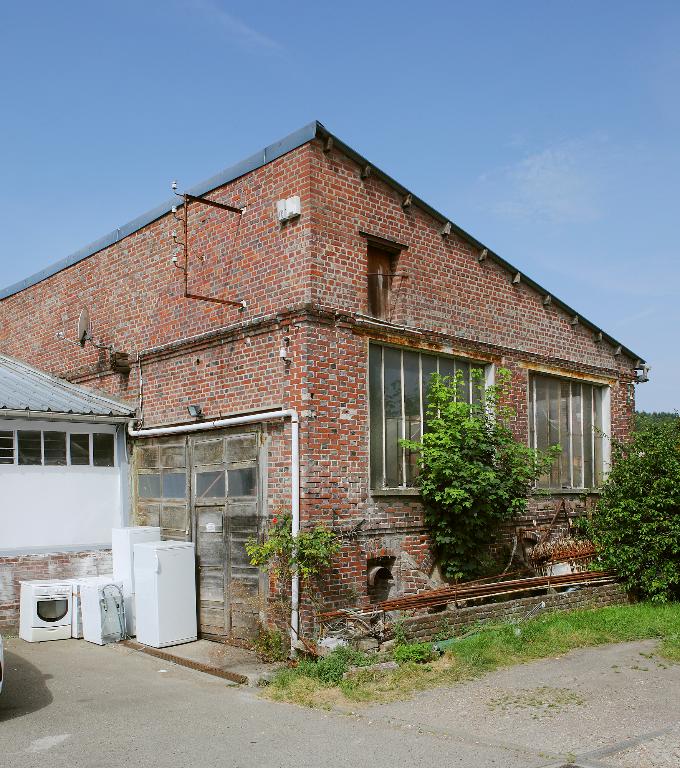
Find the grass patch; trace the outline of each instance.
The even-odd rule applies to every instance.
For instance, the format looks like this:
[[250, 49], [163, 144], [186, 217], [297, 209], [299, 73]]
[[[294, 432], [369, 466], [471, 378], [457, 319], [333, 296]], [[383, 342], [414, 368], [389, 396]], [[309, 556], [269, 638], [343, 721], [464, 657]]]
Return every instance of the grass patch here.
[[400, 666], [394, 670], [361, 670], [348, 679], [342, 677], [350, 665], [361, 666], [367, 663], [367, 657], [350, 651], [336, 652], [320, 662], [303, 661], [297, 668], [281, 670], [266, 689], [265, 695], [275, 700], [292, 702], [307, 706], [342, 707], [357, 702], [383, 702], [405, 698], [417, 691], [472, 679], [502, 667], [563, 654], [576, 648], [647, 639], [660, 639], [659, 653], [669, 660], [680, 662], [680, 603], [657, 604], [640, 603], [631, 605], [548, 614], [524, 622], [518, 635], [516, 625], [508, 624], [481, 629], [478, 633], [463, 638], [448, 649], [444, 655], [427, 663], [417, 663], [425, 659], [414, 651], [413, 658], [400, 658]]

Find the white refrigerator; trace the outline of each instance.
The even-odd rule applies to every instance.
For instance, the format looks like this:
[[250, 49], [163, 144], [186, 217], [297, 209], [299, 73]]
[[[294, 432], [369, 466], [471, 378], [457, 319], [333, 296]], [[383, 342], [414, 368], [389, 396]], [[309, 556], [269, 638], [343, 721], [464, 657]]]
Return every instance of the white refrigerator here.
[[195, 641], [197, 637], [195, 555], [193, 543], [173, 541], [138, 543], [134, 548], [134, 571], [138, 642], [152, 647], [159, 648]]
[[136, 635], [135, 620], [135, 597], [134, 562], [134, 546], [139, 543], [161, 540], [161, 527], [145, 526], [136, 527], [114, 528], [112, 534], [113, 579], [122, 583], [125, 602], [126, 626], [128, 636]]

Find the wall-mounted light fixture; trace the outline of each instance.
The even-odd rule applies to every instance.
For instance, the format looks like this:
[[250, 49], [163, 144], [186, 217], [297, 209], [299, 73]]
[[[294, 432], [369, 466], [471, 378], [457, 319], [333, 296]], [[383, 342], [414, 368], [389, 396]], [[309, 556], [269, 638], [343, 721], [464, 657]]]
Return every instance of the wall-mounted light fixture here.
[[203, 417], [203, 412], [201, 404], [193, 404], [189, 405], [187, 409], [190, 416], [197, 419]]

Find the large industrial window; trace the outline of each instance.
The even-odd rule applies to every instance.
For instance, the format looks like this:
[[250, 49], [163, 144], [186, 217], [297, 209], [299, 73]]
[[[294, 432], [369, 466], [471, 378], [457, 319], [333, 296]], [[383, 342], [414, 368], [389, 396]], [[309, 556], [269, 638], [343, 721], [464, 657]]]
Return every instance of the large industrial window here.
[[530, 440], [532, 447], [545, 452], [552, 445], [561, 446], [561, 454], [552, 467], [550, 473], [539, 480], [539, 487], [555, 489], [590, 488], [601, 486], [604, 468], [604, 436], [606, 388], [584, 382], [534, 374], [530, 379], [529, 416]]
[[471, 403], [479, 394], [480, 379], [470, 374], [474, 370], [484, 371], [484, 364], [374, 344], [370, 344], [369, 353], [370, 449], [370, 474], [371, 488], [376, 489], [413, 487], [417, 476], [417, 454], [400, 447], [400, 439], [419, 440], [422, 434], [427, 406], [427, 392], [431, 375], [436, 372], [444, 376], [454, 376], [461, 373], [460, 397]]

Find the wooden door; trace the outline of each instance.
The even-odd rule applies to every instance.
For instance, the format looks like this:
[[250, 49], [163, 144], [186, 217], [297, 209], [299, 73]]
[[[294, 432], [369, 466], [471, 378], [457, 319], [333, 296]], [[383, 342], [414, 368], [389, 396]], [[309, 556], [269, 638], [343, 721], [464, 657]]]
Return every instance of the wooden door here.
[[237, 434], [213, 433], [191, 437], [192, 486], [192, 511], [197, 559], [197, 579], [199, 610], [199, 625], [201, 634], [222, 636], [237, 640], [253, 639], [259, 615], [260, 577], [259, 570], [250, 564], [245, 549], [248, 539], [257, 537], [259, 530], [260, 486], [257, 463], [259, 432]]

